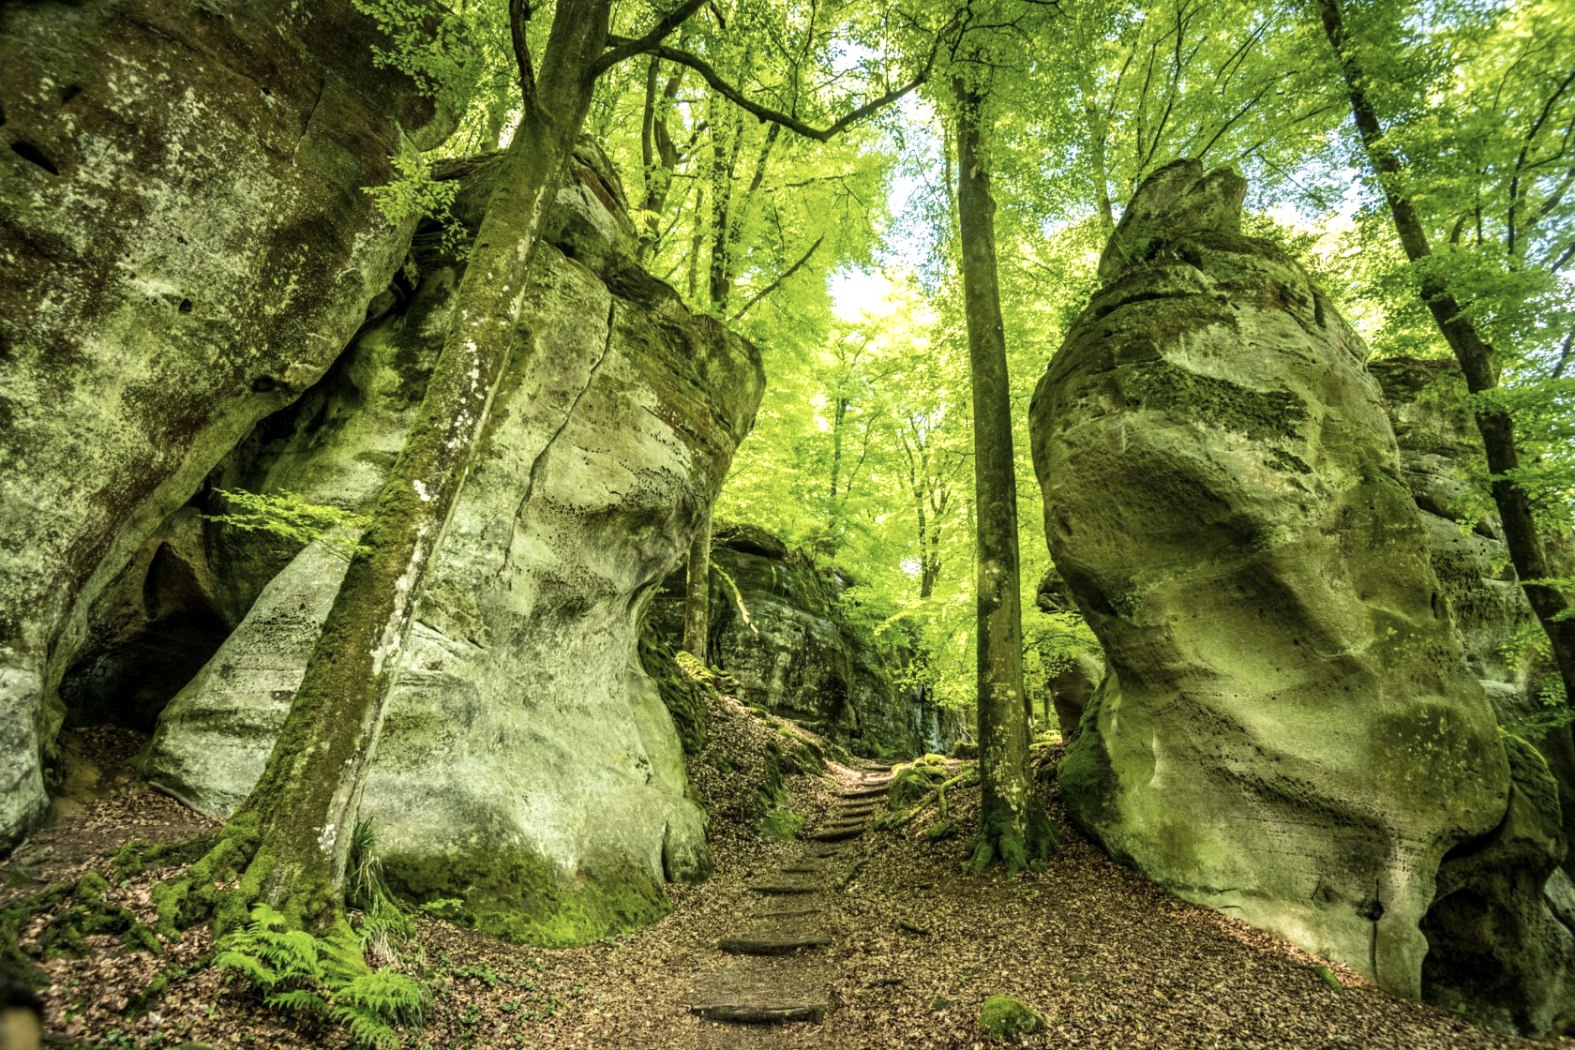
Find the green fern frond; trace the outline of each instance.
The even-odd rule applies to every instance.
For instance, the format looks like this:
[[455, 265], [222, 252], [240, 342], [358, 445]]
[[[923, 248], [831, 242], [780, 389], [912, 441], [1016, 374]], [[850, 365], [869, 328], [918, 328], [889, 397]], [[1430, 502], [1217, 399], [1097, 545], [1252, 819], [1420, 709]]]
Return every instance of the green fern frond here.
[[305, 988], [297, 988], [268, 995], [263, 1002], [270, 1007], [294, 1014], [308, 1014], [325, 1016], [330, 1014], [329, 1002], [316, 992]]

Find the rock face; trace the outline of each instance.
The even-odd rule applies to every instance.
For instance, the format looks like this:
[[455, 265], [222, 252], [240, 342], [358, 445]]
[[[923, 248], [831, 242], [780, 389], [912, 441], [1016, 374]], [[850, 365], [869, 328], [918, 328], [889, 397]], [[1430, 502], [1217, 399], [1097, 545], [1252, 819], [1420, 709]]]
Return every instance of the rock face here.
[[1568, 726], [1540, 725], [1550, 712], [1538, 701], [1540, 687], [1557, 672], [1529, 652], [1523, 638], [1541, 632], [1510, 561], [1496, 514], [1481, 515], [1472, 498], [1469, 478], [1486, 470], [1481, 440], [1467, 405], [1465, 384], [1453, 362], [1400, 359], [1375, 360], [1369, 368], [1381, 384], [1399, 446], [1403, 476], [1416, 501], [1427, 538], [1432, 564], [1462, 640], [1468, 666], [1484, 687], [1503, 727], [1533, 742], [1549, 764], [1558, 783], [1565, 838], [1575, 835], [1575, 749]]
[[1419, 996], [1428, 941], [1422, 932], [1446, 853], [1474, 848], [1504, 820], [1511, 798], [1510, 770], [1490, 705], [1461, 655], [1376, 384], [1363, 368], [1363, 346], [1303, 270], [1274, 247], [1238, 233], [1243, 180], [1181, 161], [1147, 179], [1107, 247], [1100, 272], [1107, 282], [1074, 325], [1034, 395], [1031, 423], [1051, 553], [1105, 651], [1109, 668], [1059, 773], [1070, 811], [1109, 850], [1183, 897], [1219, 908], [1364, 972], [1390, 991]]
[[1503, 823], [1485, 842], [1466, 844], [1446, 858], [1438, 878], [1437, 900], [1423, 925], [1430, 949], [1424, 964], [1424, 996], [1451, 1011], [1462, 1010], [1501, 1029], [1542, 1033], [1570, 1002], [1571, 966], [1575, 956], [1575, 888], [1558, 863], [1570, 864], [1567, 846], [1575, 826], [1575, 753], [1568, 725], [1550, 724], [1536, 694], [1543, 678], [1557, 673], [1526, 652], [1525, 633], [1539, 630], [1510, 562], [1496, 515], [1479, 516], [1472, 503], [1469, 476], [1486, 468], [1480, 438], [1468, 408], [1464, 383], [1453, 363], [1399, 358], [1374, 361], [1369, 368], [1382, 386], [1399, 447], [1403, 475], [1415, 499], [1440, 587], [1462, 641], [1467, 665], [1486, 691], [1502, 727], [1516, 790]]
[[[621, 187], [598, 150], [585, 146], [578, 155], [537, 260], [516, 349], [479, 456], [433, 562], [372, 766], [363, 804], [391, 885], [414, 899], [463, 898], [471, 921], [489, 932], [538, 943], [581, 942], [653, 917], [663, 909], [662, 880], [691, 877], [706, 867], [704, 813], [689, 799], [680, 739], [637, 655], [637, 629], [657, 585], [678, 564], [752, 421], [764, 383], [758, 352], [712, 321], [689, 313], [671, 289], [638, 271]], [[443, 252], [435, 235], [417, 237], [418, 280], [405, 303], [362, 334], [330, 377], [289, 419], [272, 422], [220, 472], [228, 484], [354, 506], [371, 496], [402, 439], [440, 344], [463, 264]], [[319, 543], [302, 550], [270, 582], [215, 658], [167, 708], [146, 762], [154, 781], [207, 812], [228, 813], [259, 777], [345, 564]], [[460, 166], [465, 183], [455, 212], [475, 229], [493, 168], [483, 163]], [[267, 576], [267, 559], [251, 559], [253, 577]]]
[[[735, 677], [738, 699], [798, 722], [858, 752], [908, 757], [925, 751], [927, 737], [940, 738], [941, 730], [935, 710], [896, 682], [904, 655], [897, 644], [883, 643], [847, 619], [842, 599], [850, 584], [845, 576], [819, 569], [805, 553], [790, 549], [781, 539], [753, 525], [719, 526], [713, 539], [709, 660]], [[667, 583], [668, 605], [682, 604], [682, 572]], [[663, 614], [668, 632], [676, 638], [681, 615]]]
[[348, 3], [167, 4], [145, 0], [88, 0], [73, 4], [7, 4], [0, 8], [0, 393], [0, 752], [0, 847], [14, 841], [44, 810], [43, 764], [64, 715], [56, 684], [86, 632], [87, 610], [128, 563], [142, 554], [148, 539], [251, 427], [314, 383], [343, 349], [406, 252], [411, 230], [387, 223], [362, 189], [391, 181], [391, 156], [438, 144], [449, 126], [402, 76], [373, 66], [376, 27]]

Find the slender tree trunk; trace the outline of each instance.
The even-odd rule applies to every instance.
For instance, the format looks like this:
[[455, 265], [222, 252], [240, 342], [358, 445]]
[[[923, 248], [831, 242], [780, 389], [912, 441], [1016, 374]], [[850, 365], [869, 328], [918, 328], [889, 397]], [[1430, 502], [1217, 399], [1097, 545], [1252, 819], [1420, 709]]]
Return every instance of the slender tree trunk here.
[[998, 285], [992, 197], [981, 96], [957, 78], [958, 208], [974, 414], [977, 559], [976, 566], [979, 766], [983, 801], [973, 862], [977, 871], [1000, 859], [1011, 872], [1047, 855], [1054, 845], [1048, 821], [1033, 794], [1028, 769], [1029, 725], [1023, 681], [1015, 477], [1007, 361]]
[[[1575, 619], [1558, 619], [1571, 608], [1559, 589], [1536, 581], [1555, 577], [1526, 490], [1513, 478], [1520, 465], [1514, 420], [1505, 410], [1481, 399], [1474, 400], [1475, 419], [1482, 437], [1492, 481], [1490, 490], [1503, 526], [1507, 548], [1529, 604], [1550, 639], [1553, 657], [1564, 683], [1567, 701], [1575, 703]], [[1401, 244], [1412, 263], [1432, 254], [1424, 226], [1404, 187], [1404, 162], [1384, 143], [1381, 123], [1363, 85], [1365, 78], [1347, 36], [1339, 0], [1316, 0], [1326, 34], [1341, 65], [1359, 134], [1380, 182]], [[1461, 368], [1469, 391], [1476, 395], [1497, 388], [1499, 379], [1494, 348], [1482, 338], [1473, 321], [1465, 314], [1447, 279], [1435, 271], [1421, 281], [1421, 295]]]
[[708, 660], [709, 609], [710, 585], [710, 565], [713, 529], [711, 511], [708, 507], [698, 527], [688, 555], [684, 609], [683, 648], [703, 663]]
[[733, 169], [742, 132], [730, 111], [730, 104], [713, 94], [711, 104], [712, 164], [711, 169], [712, 212], [711, 251], [708, 274], [708, 296], [711, 307], [719, 313], [726, 308], [731, 290], [731, 245]]
[[304, 926], [321, 926], [340, 912], [344, 873], [367, 764], [373, 752], [387, 697], [426, 570], [462, 487], [507, 361], [541, 224], [590, 106], [593, 62], [603, 50], [608, 28], [609, 0], [558, 0], [535, 100], [507, 151], [456, 297], [452, 320], [412, 431], [376, 501], [372, 526], [363, 540], [366, 550], [353, 559], [259, 784], [226, 830], [244, 830], [250, 855], [239, 896], [264, 899]]

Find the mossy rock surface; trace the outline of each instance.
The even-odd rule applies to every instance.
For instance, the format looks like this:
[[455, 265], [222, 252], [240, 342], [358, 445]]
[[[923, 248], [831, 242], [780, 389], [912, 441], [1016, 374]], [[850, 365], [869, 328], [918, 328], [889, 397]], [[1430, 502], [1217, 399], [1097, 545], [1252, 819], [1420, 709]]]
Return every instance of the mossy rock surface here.
[[1421, 931], [1440, 864], [1455, 846], [1491, 833], [1505, 813], [1510, 777], [1490, 704], [1462, 655], [1378, 385], [1364, 367], [1367, 349], [1311, 276], [1279, 247], [1239, 234], [1243, 181], [1186, 160], [1159, 170], [1140, 187], [1101, 260], [1103, 285], [1071, 328], [1036, 388], [1029, 424], [1052, 558], [1107, 658], [1106, 675], [1082, 714], [1057, 776], [1071, 817], [1117, 857], [1184, 898], [1223, 909], [1359, 971], [1393, 993], [1418, 997], [1428, 945]]
[[987, 1039], [999, 1041], [1015, 1040], [1021, 1036], [1035, 1034], [1045, 1029], [1045, 1022], [1043, 1017], [1021, 1000], [1006, 995], [995, 995], [986, 999], [980, 1011], [978, 1026], [979, 1034]]

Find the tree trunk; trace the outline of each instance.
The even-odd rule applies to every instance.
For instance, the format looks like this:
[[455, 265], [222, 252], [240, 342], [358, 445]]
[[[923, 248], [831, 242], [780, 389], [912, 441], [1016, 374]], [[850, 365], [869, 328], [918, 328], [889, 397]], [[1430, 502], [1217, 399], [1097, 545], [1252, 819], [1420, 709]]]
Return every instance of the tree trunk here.
[[698, 527], [689, 552], [687, 564], [682, 648], [704, 663], [708, 660], [709, 604], [710, 590], [710, 562], [713, 530], [711, 511], [708, 507]]
[[1054, 845], [1048, 821], [1033, 794], [1028, 771], [1029, 726], [1023, 682], [1015, 478], [1007, 362], [999, 295], [991, 189], [981, 96], [958, 78], [954, 84], [957, 98], [958, 208], [973, 400], [975, 461], [978, 712], [979, 767], [983, 800], [972, 864], [980, 871], [998, 858], [1011, 872], [1047, 855]]
[[[1491, 481], [1491, 493], [1503, 526], [1507, 548], [1529, 604], [1550, 639], [1552, 655], [1564, 682], [1566, 702], [1575, 702], [1575, 619], [1557, 619], [1571, 607], [1558, 588], [1537, 582], [1557, 575], [1549, 562], [1527, 493], [1513, 477], [1520, 464], [1513, 417], [1503, 409], [1478, 398], [1474, 403], [1475, 419], [1483, 440]], [[1384, 142], [1380, 120], [1363, 86], [1364, 78], [1359, 62], [1348, 41], [1339, 0], [1317, 0], [1317, 7], [1330, 42], [1341, 65], [1356, 124], [1369, 159], [1375, 169], [1400, 240], [1408, 259], [1414, 263], [1432, 254], [1424, 226], [1404, 187], [1404, 163]], [[1430, 271], [1421, 282], [1421, 295], [1461, 368], [1469, 391], [1476, 395], [1497, 388], [1499, 376], [1494, 349], [1480, 335], [1473, 321], [1464, 312], [1445, 276]]]
[[376, 501], [373, 523], [349, 569], [260, 781], [231, 824], [255, 836], [239, 896], [264, 899], [302, 926], [321, 926], [339, 914], [346, 863], [365, 773], [426, 568], [451, 515], [508, 359], [539, 231], [588, 110], [592, 93], [591, 63], [602, 53], [608, 29], [608, 0], [559, 0], [535, 97], [507, 151], [456, 298], [456, 308], [412, 431]]

